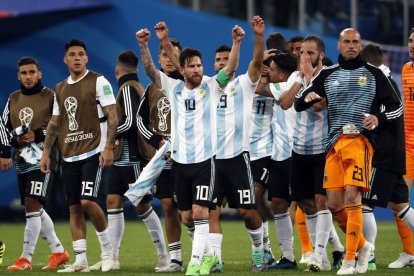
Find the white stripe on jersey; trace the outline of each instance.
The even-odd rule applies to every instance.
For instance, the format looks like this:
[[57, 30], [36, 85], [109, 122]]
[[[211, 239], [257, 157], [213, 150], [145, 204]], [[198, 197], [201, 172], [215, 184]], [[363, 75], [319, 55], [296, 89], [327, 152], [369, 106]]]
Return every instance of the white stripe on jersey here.
[[[273, 143], [272, 154], [271, 159], [277, 161], [282, 161], [290, 157], [292, 153], [293, 135], [294, 126], [295, 122], [295, 111], [293, 106], [287, 110], [283, 110], [280, 105], [279, 101], [276, 101], [276, 103], [274, 106], [274, 110], [272, 123], [273, 139]], [[289, 88], [292, 83], [282, 82], [284, 83], [280, 83], [270, 84], [270, 90], [277, 100], [281, 94]]]
[[328, 122], [327, 111], [326, 107], [323, 111], [315, 112], [312, 106], [303, 112], [297, 112], [295, 120], [295, 128], [293, 138], [293, 151], [298, 154], [307, 155], [321, 154], [321, 153], [325, 152], [325, 148], [324, 143], [327, 136], [328, 130]]
[[240, 76], [228, 83], [223, 92], [217, 95], [217, 142], [216, 159], [229, 159], [241, 154], [243, 152], [249, 151], [250, 117], [250, 112], [252, 105], [254, 95], [257, 85], [252, 83], [248, 74], [247, 73]]
[[271, 156], [272, 152], [273, 135], [271, 126], [273, 115], [273, 109], [275, 104], [275, 100], [273, 98], [262, 96], [255, 94], [253, 100], [253, 104], [252, 109], [250, 115], [251, 129], [250, 138], [250, 160], [253, 161], [264, 157]]
[[215, 154], [216, 140], [216, 96], [219, 91], [216, 78], [204, 78], [199, 87], [190, 90], [185, 86], [183, 81], [173, 79], [160, 72], [162, 91], [168, 97], [171, 104], [171, 131], [172, 157], [174, 161], [184, 164], [192, 164], [201, 162], [210, 158]]

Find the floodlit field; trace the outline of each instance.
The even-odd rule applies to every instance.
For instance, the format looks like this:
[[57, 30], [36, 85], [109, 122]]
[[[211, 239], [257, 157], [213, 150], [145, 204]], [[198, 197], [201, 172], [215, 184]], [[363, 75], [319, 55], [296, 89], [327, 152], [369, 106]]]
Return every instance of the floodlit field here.
[[[110, 274], [123, 275], [161, 275], [153, 272], [157, 260], [156, 253], [145, 227], [141, 221], [127, 221], [126, 228], [120, 254], [121, 270], [109, 272]], [[224, 275], [253, 275], [250, 271], [250, 257], [251, 247], [248, 235], [244, 228], [243, 221], [226, 221], [222, 224], [224, 233], [223, 246]], [[378, 227], [378, 234], [376, 255], [377, 261], [377, 272], [367, 272], [372, 275], [414, 275], [414, 268], [407, 268], [399, 270], [388, 270], [387, 265], [398, 257], [402, 247], [399, 238], [396, 227], [394, 222], [379, 222]], [[24, 224], [4, 224], [0, 225], [0, 239], [7, 244], [3, 264], [0, 268], [0, 275], [17, 273], [7, 272], [6, 267], [21, 255]], [[44, 272], [40, 270], [47, 262], [50, 251], [45, 242], [40, 237], [33, 259], [33, 272], [22, 272], [32, 275], [42, 275], [55, 272]], [[91, 224], [88, 224], [88, 249], [87, 253], [90, 266], [98, 261], [100, 253], [98, 242], [94, 229]], [[56, 223], [56, 230], [62, 242], [71, 254], [71, 262], [74, 261], [71, 238], [68, 223]], [[190, 257], [191, 246], [189, 236], [183, 226], [182, 237], [183, 258], [186, 265]], [[299, 270], [291, 271], [267, 271], [263, 273], [283, 275], [302, 275], [309, 274], [309, 272], [303, 272], [304, 266], [300, 266]], [[274, 222], [270, 226], [271, 239], [273, 251], [276, 257], [281, 254], [276, 241]], [[295, 235], [295, 255], [298, 261], [300, 258], [300, 248], [298, 239]], [[323, 275], [335, 275], [335, 272], [323, 273]], [[338, 231], [343, 242], [344, 235]], [[91, 274], [102, 274], [101, 272]], [[179, 275], [184, 273], [174, 273]]]

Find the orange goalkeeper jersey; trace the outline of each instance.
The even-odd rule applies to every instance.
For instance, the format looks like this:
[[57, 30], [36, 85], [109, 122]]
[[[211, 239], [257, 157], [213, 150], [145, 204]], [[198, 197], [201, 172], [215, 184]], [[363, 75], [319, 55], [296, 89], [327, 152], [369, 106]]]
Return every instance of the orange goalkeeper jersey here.
[[403, 66], [402, 73], [402, 85], [404, 96], [404, 118], [405, 130], [406, 146], [406, 150], [407, 154], [414, 156], [414, 73], [413, 62], [408, 62]]

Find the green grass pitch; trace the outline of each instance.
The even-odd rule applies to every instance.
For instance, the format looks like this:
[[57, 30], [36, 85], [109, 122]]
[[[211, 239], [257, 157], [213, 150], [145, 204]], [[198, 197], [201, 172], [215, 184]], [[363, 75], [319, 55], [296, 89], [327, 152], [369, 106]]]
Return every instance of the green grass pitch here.
[[[156, 252], [143, 223], [138, 221], [127, 221], [120, 254], [121, 270], [109, 272], [110, 275], [164, 275], [153, 272], [157, 261]], [[253, 275], [250, 271], [250, 261], [251, 245], [242, 221], [223, 221], [222, 225], [224, 236], [222, 247], [225, 275]], [[7, 275], [27, 273], [31, 275], [41, 275], [53, 273], [41, 271], [41, 267], [45, 265], [50, 251], [44, 241], [40, 237], [33, 259], [33, 272], [7, 272], [6, 267], [14, 262], [12, 261], [21, 255], [24, 224], [1, 224], [0, 226], [0, 238], [6, 245], [6, 249], [3, 264], [0, 268], [0, 275]], [[395, 223], [391, 222], [379, 222], [376, 253], [377, 261], [377, 271], [366, 273], [372, 275], [414, 275], [414, 268], [407, 268], [399, 270], [390, 270], [386, 266], [398, 257], [402, 249]], [[93, 226], [88, 224], [87, 251], [88, 259], [90, 266], [99, 260], [100, 250]], [[58, 236], [71, 255], [71, 262], [74, 261], [70, 231], [68, 223], [61, 222], [55, 225]], [[190, 257], [191, 249], [190, 240], [184, 226], [182, 228], [182, 245], [183, 259], [186, 265]], [[276, 241], [274, 222], [269, 223], [270, 237], [274, 254], [277, 258], [281, 254]], [[274, 270], [263, 272], [267, 274], [288, 275], [302, 275], [309, 274], [309, 272], [303, 272], [304, 266], [300, 266], [298, 271], [278, 271]], [[298, 261], [300, 258], [300, 245], [295, 231], [295, 255]], [[336, 275], [336, 271], [321, 273], [325, 275]], [[344, 235], [338, 231], [342, 241], [344, 244]], [[185, 273], [173, 273], [180, 276]], [[329, 255], [330, 257], [330, 248], [328, 244]], [[101, 272], [91, 274], [102, 274]]]

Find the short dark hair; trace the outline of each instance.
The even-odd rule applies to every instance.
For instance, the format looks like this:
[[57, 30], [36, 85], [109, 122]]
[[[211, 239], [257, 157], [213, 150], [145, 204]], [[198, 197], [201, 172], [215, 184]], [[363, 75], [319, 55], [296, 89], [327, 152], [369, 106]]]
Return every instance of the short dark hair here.
[[84, 48], [85, 51], [87, 51], [87, 48], [84, 42], [80, 40], [76, 39], [72, 39], [68, 41], [65, 45], [65, 53], [67, 52], [70, 47], [79, 46], [83, 48]]
[[286, 40], [282, 34], [278, 32], [273, 32], [275, 33], [271, 33], [266, 39], [266, 45], [267, 49], [277, 49], [282, 51], [286, 50], [286, 46], [287, 46]]
[[37, 66], [37, 68], [39, 68], [39, 64], [37, 60], [34, 58], [30, 56], [26, 56], [22, 57], [18, 60], [17, 64], [18, 68], [25, 65], [33, 64]]
[[371, 63], [373, 65], [378, 67], [383, 64], [383, 53], [379, 46], [372, 44], [368, 44], [364, 46], [360, 53], [362, 58], [367, 62]]
[[137, 70], [138, 61], [139, 61], [138, 57], [137, 56], [133, 51], [129, 50], [122, 52], [118, 55], [117, 64], [119, 66], [123, 69], [128, 72], [132, 72]]
[[[181, 53], [182, 48], [181, 44], [179, 40], [174, 38], [169, 38], [170, 41], [173, 46], [174, 47], [178, 48], [178, 49]], [[160, 53], [163, 48], [161, 43], [159, 47], [159, 51]]]
[[290, 43], [302, 42], [304, 38], [305, 37], [299, 36], [295, 36], [293, 37], [289, 40], [289, 44]]
[[228, 45], [222, 44], [224, 45], [221, 45], [217, 48], [216, 48], [215, 52], [216, 54], [222, 52], [229, 52], [231, 51], [231, 47], [228, 46]]
[[179, 58], [180, 67], [184, 67], [186, 62], [190, 62], [194, 57], [199, 57], [201, 61], [202, 59], [202, 55], [200, 51], [196, 49], [192, 48], [186, 48], [181, 51]]
[[325, 56], [324, 57], [322, 61], [322, 65], [325, 66], [332, 66], [333, 64], [332, 60], [329, 58]]
[[296, 57], [289, 53], [285, 53], [281, 52], [283, 53], [278, 53], [275, 55], [271, 57], [271, 61], [275, 62], [279, 69], [285, 73], [289, 75], [293, 72], [296, 71], [298, 62]]
[[314, 35], [308, 35], [310, 36], [306, 36], [302, 41], [303, 42], [309, 42], [307, 41], [315, 42], [316, 46], [317, 46], [317, 50], [324, 53], [325, 51], [325, 45], [321, 37]]
[[410, 31], [410, 36], [413, 32], [414, 34], [414, 27], [412, 27]]

